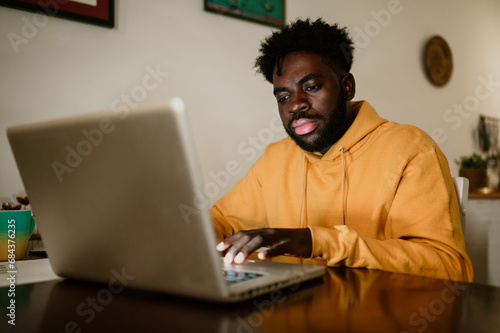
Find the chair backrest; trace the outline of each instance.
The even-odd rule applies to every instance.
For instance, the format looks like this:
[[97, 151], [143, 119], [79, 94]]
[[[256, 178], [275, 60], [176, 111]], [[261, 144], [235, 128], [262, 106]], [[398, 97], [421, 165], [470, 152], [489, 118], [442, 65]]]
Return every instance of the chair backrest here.
[[464, 235], [465, 234], [466, 220], [466, 209], [468, 201], [469, 180], [464, 177], [453, 177], [453, 180], [459, 204], [461, 219], [461, 224]]

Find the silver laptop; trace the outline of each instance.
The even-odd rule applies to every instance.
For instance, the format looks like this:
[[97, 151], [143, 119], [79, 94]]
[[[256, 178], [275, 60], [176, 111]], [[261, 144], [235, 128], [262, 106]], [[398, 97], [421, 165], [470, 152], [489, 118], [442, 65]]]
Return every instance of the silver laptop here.
[[240, 301], [279, 289], [294, 286], [306, 280], [321, 277], [325, 271], [324, 266], [296, 265], [272, 262], [249, 261], [239, 265], [224, 265], [215, 247], [217, 241], [208, 209], [200, 203], [198, 194], [203, 192], [203, 183], [193, 148], [183, 101], [177, 97], [167, 101], [142, 106], [131, 110], [120, 109], [8, 128], [7, 134], [53, 270], [59, 276], [104, 283], [111, 292], [121, 290], [124, 286], [222, 302]]

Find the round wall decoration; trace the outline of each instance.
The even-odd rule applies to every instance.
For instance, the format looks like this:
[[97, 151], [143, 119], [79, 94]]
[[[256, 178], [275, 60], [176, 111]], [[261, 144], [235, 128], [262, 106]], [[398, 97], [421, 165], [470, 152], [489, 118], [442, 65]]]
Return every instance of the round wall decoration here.
[[453, 67], [453, 63], [451, 50], [446, 41], [441, 36], [433, 36], [428, 42], [425, 49], [425, 67], [430, 80], [434, 84], [438, 86], [443, 86], [448, 82], [451, 76]]

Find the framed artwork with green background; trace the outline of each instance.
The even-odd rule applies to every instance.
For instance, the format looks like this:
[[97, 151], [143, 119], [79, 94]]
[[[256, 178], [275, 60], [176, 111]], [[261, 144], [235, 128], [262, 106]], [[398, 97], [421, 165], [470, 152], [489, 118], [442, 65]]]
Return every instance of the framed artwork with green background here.
[[285, 0], [204, 0], [204, 10], [222, 15], [226, 15], [275, 27], [283, 27], [285, 23]]

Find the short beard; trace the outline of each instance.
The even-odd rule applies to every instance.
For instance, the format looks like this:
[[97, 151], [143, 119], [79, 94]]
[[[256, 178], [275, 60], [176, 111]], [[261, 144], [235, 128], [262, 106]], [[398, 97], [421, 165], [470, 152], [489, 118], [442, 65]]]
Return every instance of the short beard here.
[[333, 112], [329, 118], [325, 119], [325, 129], [320, 134], [317, 140], [311, 143], [304, 141], [301, 136], [290, 130], [292, 122], [300, 118], [315, 119], [322, 119], [322, 117], [318, 115], [309, 115], [305, 113], [296, 113], [287, 126], [284, 126], [285, 130], [287, 133], [301, 149], [310, 152], [319, 152], [328, 147], [330, 147], [338, 141], [344, 134], [346, 130], [344, 127], [347, 100], [345, 92], [342, 89], [339, 95], [337, 104]]

